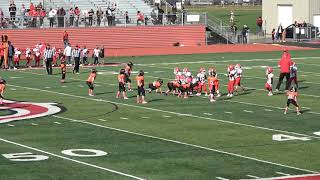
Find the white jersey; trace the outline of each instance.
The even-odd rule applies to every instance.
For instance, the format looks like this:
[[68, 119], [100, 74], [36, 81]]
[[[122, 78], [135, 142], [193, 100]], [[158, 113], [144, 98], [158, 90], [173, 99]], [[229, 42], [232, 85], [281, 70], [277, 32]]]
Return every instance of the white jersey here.
[[84, 48], [83, 50], [82, 48], [82, 57], [88, 57], [88, 49]]
[[19, 57], [21, 55], [21, 51], [17, 50], [17, 52], [16, 50], [14, 56], [17, 57]]
[[272, 73], [268, 74], [267, 75], [267, 83], [270, 85], [272, 85], [272, 80], [274, 76], [274, 74]]
[[34, 48], [33, 51], [35, 54], [35, 56], [39, 57], [41, 55], [40, 50], [39, 48]]
[[26, 57], [31, 57], [31, 50], [27, 49], [29, 50], [26, 50]]
[[234, 81], [235, 79], [236, 71], [235, 70], [231, 70], [228, 75], [229, 79], [229, 81]]
[[297, 76], [297, 71], [298, 69], [296, 65], [292, 66], [290, 66], [290, 78], [293, 78]]
[[236, 68], [238, 69], [235, 69], [236, 72], [235, 77], [235, 78], [242, 77], [243, 70], [241, 68]]
[[198, 72], [197, 77], [199, 81], [199, 82], [204, 83], [206, 80], [206, 74], [204, 73], [199, 73]]

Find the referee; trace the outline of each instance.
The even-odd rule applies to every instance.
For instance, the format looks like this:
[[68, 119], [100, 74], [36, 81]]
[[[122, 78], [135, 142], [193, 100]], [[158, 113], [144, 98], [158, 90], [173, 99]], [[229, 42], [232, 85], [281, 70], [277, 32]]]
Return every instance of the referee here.
[[50, 44], [47, 44], [46, 49], [44, 52], [44, 59], [46, 64], [46, 68], [48, 75], [52, 75], [52, 65], [53, 57], [54, 53], [52, 48], [51, 50]]
[[74, 59], [75, 64], [74, 66], [73, 73], [75, 73], [79, 74], [80, 58], [81, 50], [80, 50], [78, 45], [77, 44], [74, 50], [73, 48], [72, 55]]

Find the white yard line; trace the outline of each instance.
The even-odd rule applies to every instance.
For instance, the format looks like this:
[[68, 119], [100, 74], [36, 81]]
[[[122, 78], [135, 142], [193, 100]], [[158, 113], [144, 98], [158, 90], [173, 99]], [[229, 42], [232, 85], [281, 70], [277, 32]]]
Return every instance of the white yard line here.
[[70, 94], [53, 91], [41, 89], [14, 85], [8, 84], [8, 86], [12, 86], [17, 88], [21, 88], [31, 90], [38, 91], [55, 94], [72, 97], [80, 99], [90, 100], [98, 102], [102, 102], [111, 103], [124, 106], [137, 108], [147, 110], [164, 113], [182, 116], [187, 116], [195, 118], [208, 120], [213, 121], [230, 124], [258, 129], [262, 129], [264, 130], [278, 132], [296, 135], [307, 137], [320, 139], [320, 137], [303, 134], [289, 131], [273, 129], [271, 128], [262, 127], [248, 124], [241, 123], [230, 121], [212, 118], [208, 117], [204, 117], [190, 114], [184, 114], [176, 112], [158, 109], [142, 106], [128, 104], [117, 102], [101, 99], [97, 99], [85, 96], [81, 96]]
[[99, 166], [92, 164], [84, 162], [70, 158], [59, 155], [49, 152], [39, 149], [35, 148], [25, 145], [8, 140], [1, 138], [0, 137], [0, 141], [1, 141], [18, 146], [35, 151], [39, 152], [56, 157], [62, 159], [70, 161], [87, 166], [102, 170], [114, 173], [120, 175], [135, 179], [141, 180], [145, 180], [144, 179], [139, 177], [124, 173], [110, 169]]
[[224, 151], [211, 148], [203, 146], [187, 143], [175, 140], [168, 139], [160, 137], [149, 135], [139, 133], [121, 129], [111, 127], [93, 123], [85, 121], [79, 120], [74, 119], [60, 116], [54, 115], [52, 116], [61, 119], [63, 119], [75, 122], [77, 122], [94, 126], [117, 131], [129, 134], [131, 134], [139, 136], [146, 137], [159, 140], [183, 145], [197, 148], [210, 151], [219, 153], [232, 156], [238, 157], [255, 161], [259, 162], [273, 165], [278, 166], [284, 167], [301, 171], [312, 173], [318, 173], [318, 172], [310, 170], [300, 168], [296, 167], [268, 161], [255, 158], [238, 154]]
[[252, 175], [246, 175], [251, 178], [259, 179], [260, 177]]
[[97, 119], [100, 121], [106, 122], [108, 120], [102, 119]]
[[36, 126], [37, 126], [39, 125], [35, 123], [31, 123], [31, 125]]
[[268, 109], [263, 109], [268, 112], [272, 112], [274, 110]]
[[277, 180], [284, 179], [297, 178], [301, 178], [308, 177], [319, 176], [320, 178], [320, 174], [318, 173], [316, 174], [312, 174], [298, 175], [294, 175], [279, 177], [275, 177], [265, 178], [259, 179], [262, 180]]
[[162, 117], [168, 118], [172, 117], [167, 115], [162, 115]]
[[216, 179], [223, 180], [228, 180], [230, 179], [220, 177], [216, 177]]
[[55, 124], [59, 124], [60, 125], [62, 123], [58, 122], [54, 122]]
[[232, 112], [225, 111], [224, 113], [228, 114], [232, 114]]
[[209, 115], [210, 116], [214, 114], [209, 113], [202, 113], [205, 115]]
[[6, 124], [11, 127], [15, 127], [15, 125], [11, 124]]
[[253, 113], [253, 111], [247, 110], [242, 110], [245, 112], [249, 113]]
[[276, 174], [287, 176], [290, 176], [291, 174], [284, 173], [282, 172], [276, 172]]
[[120, 119], [125, 120], [127, 120], [129, 118], [121, 117], [120, 118]]

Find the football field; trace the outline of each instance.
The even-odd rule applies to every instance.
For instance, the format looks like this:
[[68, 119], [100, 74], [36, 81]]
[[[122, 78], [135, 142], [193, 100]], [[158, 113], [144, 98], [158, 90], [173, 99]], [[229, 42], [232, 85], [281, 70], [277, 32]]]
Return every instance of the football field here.
[[[275, 85], [279, 74], [277, 67], [281, 52], [238, 53], [191, 55], [108, 58], [104, 62], [120, 63], [114, 66], [99, 66], [94, 97], [88, 96], [86, 81], [91, 68], [82, 66], [79, 74], [72, 74], [72, 68], [68, 69], [66, 83], [60, 84], [60, 68], [54, 68], [54, 75], [48, 77], [44, 69], [27, 69], [12, 71], [0, 71], [1, 75], [7, 82], [7, 88], [4, 95], [9, 105], [0, 106], [0, 179], [7, 180], [113, 180], [124, 179], [177, 180], [251, 179], [313, 174], [320, 172], [320, 107], [319, 103], [320, 95], [320, 50], [311, 50], [307, 51], [292, 51], [291, 54], [298, 67], [299, 93], [298, 101], [302, 108], [303, 115], [297, 116], [292, 105], [287, 115], [282, 114], [288, 97], [281, 91], [270, 97], [264, 87], [266, 81], [265, 72], [267, 66], [274, 67]], [[166, 83], [174, 77], [173, 71], [176, 66], [182, 69], [187, 66], [194, 76], [200, 68], [216, 67], [220, 81], [220, 91], [224, 94], [212, 103], [204, 95], [182, 99], [172, 95], [146, 93], [147, 104], [136, 104], [136, 90], [127, 93], [129, 100], [115, 99], [118, 88], [117, 75], [123, 64], [130, 61], [134, 63], [132, 78], [134, 88], [135, 86], [134, 78], [139, 70], [145, 70], [145, 85], [159, 78], [165, 80], [161, 90], [167, 90]], [[228, 64], [241, 64], [244, 70], [242, 84], [246, 87], [246, 91], [240, 92], [232, 98], [226, 97], [227, 82], [226, 71]], [[285, 88], [283, 82], [281, 89]]]

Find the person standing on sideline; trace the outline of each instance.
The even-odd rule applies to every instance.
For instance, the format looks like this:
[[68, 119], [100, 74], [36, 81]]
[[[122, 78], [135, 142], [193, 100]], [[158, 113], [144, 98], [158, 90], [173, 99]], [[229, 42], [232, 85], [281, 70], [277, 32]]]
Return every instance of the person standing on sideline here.
[[66, 47], [69, 43], [69, 36], [66, 30], [65, 30], [63, 34], [63, 40], [64, 46], [66, 49]]
[[52, 63], [54, 54], [53, 49], [49, 46], [51, 45], [47, 44], [46, 49], [44, 52], [44, 59], [46, 64], [46, 68], [48, 75], [52, 75]]
[[99, 60], [100, 50], [98, 46], [93, 50], [94, 62], [95, 65], [99, 64]]
[[15, 49], [11, 42], [9, 40], [8, 43], [8, 65], [9, 69], [11, 69], [14, 62], [13, 63], [13, 58], [15, 53]]
[[54, 17], [55, 17], [57, 12], [55, 12], [57, 11], [51, 8], [50, 9], [49, 14], [48, 15], [50, 24], [49, 22], [49, 24], [51, 28], [53, 27], [54, 23]]
[[82, 50], [82, 63], [83, 65], [87, 65], [88, 63], [88, 59], [87, 61], [88, 57], [89, 51], [86, 47], [85, 45]]
[[291, 57], [290, 52], [289, 54], [288, 49], [285, 49], [281, 58], [279, 61], [278, 66], [280, 68], [280, 72], [279, 79], [278, 83], [276, 87], [276, 91], [279, 91], [279, 89], [284, 78], [285, 76], [286, 78], [286, 85], [285, 90], [288, 90], [289, 88], [290, 71]]
[[68, 43], [64, 50], [64, 53], [63, 53], [66, 58], [66, 60], [67, 66], [71, 66], [71, 59], [72, 53], [72, 49], [70, 45], [70, 43]]
[[76, 45], [75, 49], [72, 50], [72, 56], [74, 59], [74, 63], [75, 63], [74, 65], [73, 74], [75, 73], [79, 74], [80, 58], [81, 50], [80, 50], [78, 45]]
[[0, 70], [2, 67], [2, 65], [4, 61], [4, 46], [2, 42], [0, 44]]

